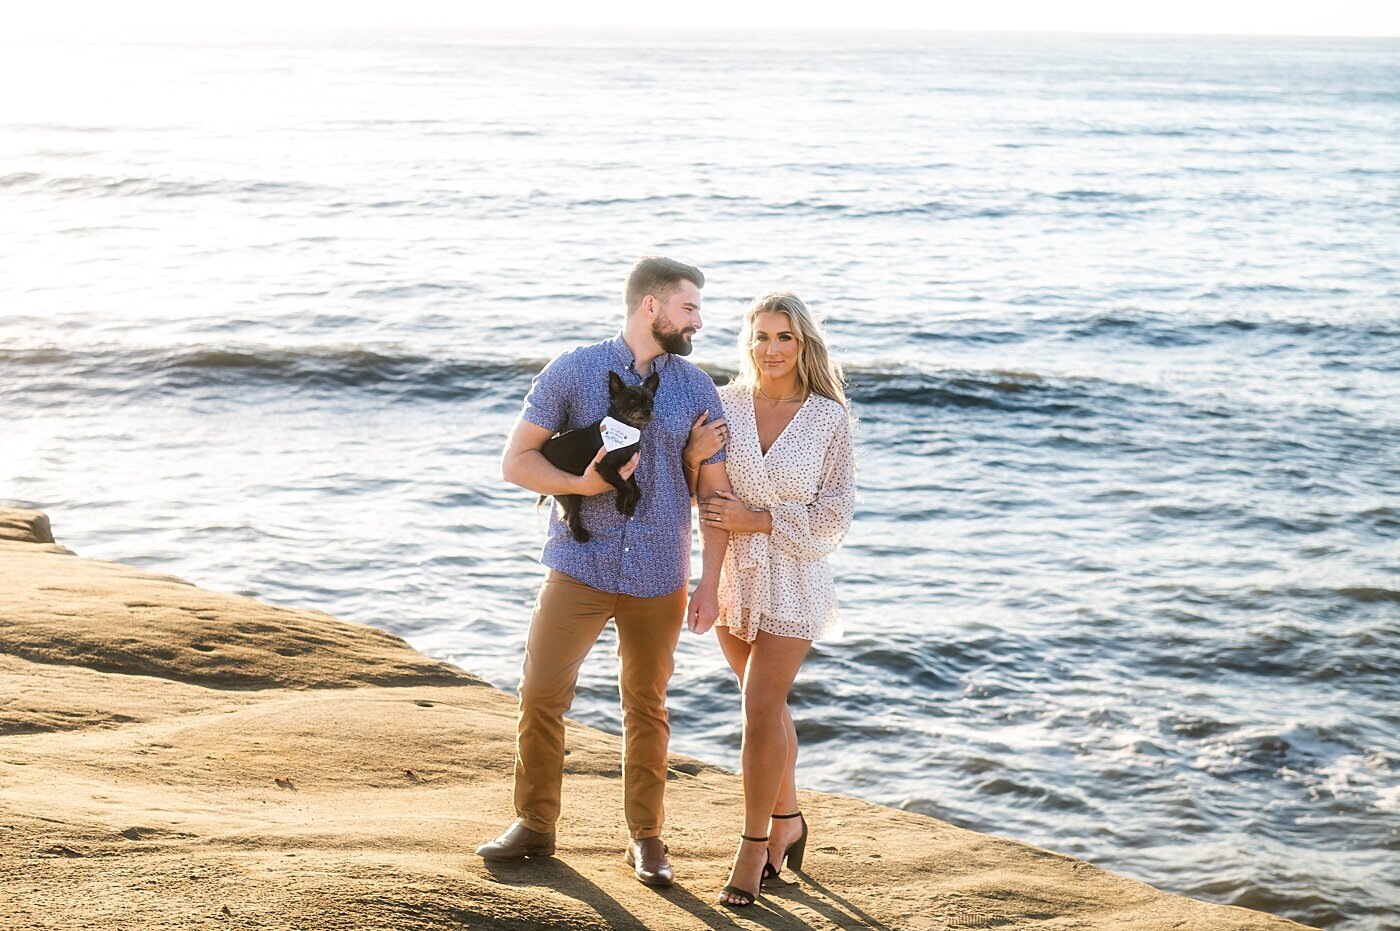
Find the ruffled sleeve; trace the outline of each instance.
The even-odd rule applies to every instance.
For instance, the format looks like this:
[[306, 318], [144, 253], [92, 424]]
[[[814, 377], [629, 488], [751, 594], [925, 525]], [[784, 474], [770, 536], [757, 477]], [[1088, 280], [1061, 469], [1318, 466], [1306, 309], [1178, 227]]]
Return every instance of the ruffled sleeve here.
[[834, 552], [839, 546], [851, 523], [855, 504], [854, 457], [850, 422], [845, 410], [841, 408], [825, 453], [816, 499], [808, 503], [790, 501], [776, 503], [770, 507], [772, 522], [771, 544], [774, 548], [795, 558], [808, 560], [822, 558]]

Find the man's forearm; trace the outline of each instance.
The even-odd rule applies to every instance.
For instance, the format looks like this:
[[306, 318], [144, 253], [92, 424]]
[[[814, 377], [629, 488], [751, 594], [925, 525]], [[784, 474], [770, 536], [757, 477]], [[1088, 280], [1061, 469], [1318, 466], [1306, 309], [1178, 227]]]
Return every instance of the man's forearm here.
[[683, 468], [688, 488], [689, 495], [693, 504], [697, 501], [700, 464], [698, 463], [693, 464], [683, 458]]
[[701, 584], [718, 585], [720, 572], [727, 548], [729, 534], [720, 528], [707, 527], [702, 524], [701, 528], [702, 544], [702, 561]]
[[540, 451], [532, 449], [508, 454], [502, 460], [502, 477], [507, 481], [527, 490], [543, 495], [578, 494], [581, 477], [561, 470], [548, 461]]

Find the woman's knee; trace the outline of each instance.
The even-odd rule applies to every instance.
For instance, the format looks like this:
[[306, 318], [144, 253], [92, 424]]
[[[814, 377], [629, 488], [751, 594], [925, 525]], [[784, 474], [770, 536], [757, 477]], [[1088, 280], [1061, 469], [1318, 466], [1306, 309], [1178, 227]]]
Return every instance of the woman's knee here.
[[773, 689], [745, 688], [743, 698], [743, 711], [746, 722], [782, 725], [786, 730], [787, 700], [786, 694]]

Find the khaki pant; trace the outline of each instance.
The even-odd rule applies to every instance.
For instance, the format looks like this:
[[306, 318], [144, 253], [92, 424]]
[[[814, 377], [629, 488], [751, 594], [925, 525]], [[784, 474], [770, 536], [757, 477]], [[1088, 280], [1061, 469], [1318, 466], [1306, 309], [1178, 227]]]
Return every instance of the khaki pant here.
[[624, 734], [623, 786], [626, 821], [633, 839], [659, 835], [662, 829], [670, 728], [665, 702], [686, 602], [686, 587], [664, 596], [645, 598], [601, 592], [563, 573], [551, 570], [539, 593], [528, 635], [521, 680], [514, 794], [516, 814], [527, 828], [540, 832], [552, 832], [559, 817], [565, 741], [563, 717], [572, 705], [579, 668], [609, 619], [616, 618]]

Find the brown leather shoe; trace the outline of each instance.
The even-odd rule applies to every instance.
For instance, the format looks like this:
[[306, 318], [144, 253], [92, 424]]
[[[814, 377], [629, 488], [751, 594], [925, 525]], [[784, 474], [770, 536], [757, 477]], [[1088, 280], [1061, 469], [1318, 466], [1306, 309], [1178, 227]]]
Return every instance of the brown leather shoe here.
[[488, 860], [514, 860], [526, 857], [549, 857], [555, 853], [555, 832], [542, 833], [531, 830], [517, 820], [507, 830], [494, 840], [484, 844], [476, 849], [476, 854]]
[[666, 857], [668, 849], [659, 836], [629, 840], [626, 855], [627, 864], [634, 867], [636, 878], [644, 884], [652, 886], [671, 886], [674, 880], [672, 867]]

